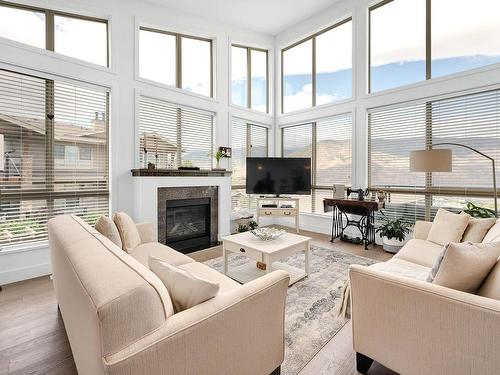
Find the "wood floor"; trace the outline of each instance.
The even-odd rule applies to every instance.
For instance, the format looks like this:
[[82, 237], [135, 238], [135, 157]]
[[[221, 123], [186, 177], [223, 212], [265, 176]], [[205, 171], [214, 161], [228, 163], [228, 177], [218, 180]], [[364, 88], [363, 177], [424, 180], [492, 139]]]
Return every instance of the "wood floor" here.
[[[0, 375], [17, 374], [77, 375], [62, 319], [58, 311], [51, 279], [47, 276], [4, 286], [0, 294]], [[351, 327], [348, 323], [311, 361], [298, 375], [345, 375], [358, 374], [355, 369], [355, 360], [352, 344]], [[384, 261], [392, 257], [379, 247], [373, 247], [366, 251], [362, 247], [341, 242], [330, 243], [328, 236], [302, 231], [301, 234], [313, 237], [312, 244]], [[202, 261], [221, 255], [221, 249], [217, 247], [191, 255], [197, 260]], [[375, 363], [369, 371], [370, 375], [393, 375], [393, 372]]]

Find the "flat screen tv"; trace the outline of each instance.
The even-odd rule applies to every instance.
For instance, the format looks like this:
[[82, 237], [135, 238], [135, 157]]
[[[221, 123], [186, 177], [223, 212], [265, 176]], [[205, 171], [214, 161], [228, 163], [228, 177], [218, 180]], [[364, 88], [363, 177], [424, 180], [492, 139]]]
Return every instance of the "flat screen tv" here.
[[246, 171], [246, 194], [271, 194], [279, 196], [285, 194], [295, 194], [308, 195], [311, 191], [311, 158], [275, 158], [251, 157], [247, 158]]

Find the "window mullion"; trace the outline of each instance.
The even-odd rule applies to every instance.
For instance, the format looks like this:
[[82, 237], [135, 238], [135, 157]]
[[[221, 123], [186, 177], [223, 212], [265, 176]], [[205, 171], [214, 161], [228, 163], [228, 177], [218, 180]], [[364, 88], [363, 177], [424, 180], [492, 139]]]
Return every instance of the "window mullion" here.
[[182, 88], [182, 47], [181, 36], [178, 34], [176, 34], [176, 73], [177, 75], [176, 80], [176, 84], [177, 88]]
[[252, 97], [251, 99], [252, 91], [252, 85], [251, 64], [251, 48], [247, 48], [247, 83], [248, 81], [247, 88], [247, 105], [250, 110], [252, 107]]
[[312, 39], [312, 107], [316, 107], [316, 36], [313, 36]]
[[54, 120], [55, 116], [54, 95], [55, 89], [53, 80], [45, 80], [45, 116], [46, 114], [45, 123], [45, 178], [46, 190], [49, 194], [46, 198], [47, 202], [47, 214], [49, 218], [53, 216], [53, 212], [54, 204], [52, 194], [55, 190], [54, 181], [54, 154], [53, 150], [54, 144]]
[[46, 49], [50, 51], [55, 51], [55, 35], [54, 12], [50, 10], [46, 10], [45, 12], [46, 20]]
[[432, 78], [432, 44], [431, 35], [432, 31], [431, 16], [432, 18], [431, 9], [431, 0], [426, 0], [426, 79], [428, 80]]

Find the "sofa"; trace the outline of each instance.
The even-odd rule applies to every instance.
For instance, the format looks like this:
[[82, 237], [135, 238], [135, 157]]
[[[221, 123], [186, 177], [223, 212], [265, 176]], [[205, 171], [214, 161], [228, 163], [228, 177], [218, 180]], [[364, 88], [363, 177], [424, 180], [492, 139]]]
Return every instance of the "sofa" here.
[[[230, 374], [249, 375], [277, 373], [284, 358], [284, 309], [289, 277], [285, 271], [275, 271], [246, 284], [242, 285], [191, 258], [157, 242], [151, 224], [137, 224], [141, 243], [128, 254], [77, 216], [63, 215], [50, 220], [48, 226], [54, 285], [58, 303], [79, 375], [151, 375], [202, 374], [211, 375]], [[183, 311], [175, 313], [168, 291], [159, 278], [147, 268], [148, 254], [189, 271], [194, 275], [219, 283], [221, 289], [216, 297]]]
[[[354, 265], [350, 267], [351, 307], [353, 342], [359, 372], [366, 373], [374, 360], [401, 374], [409, 375], [432, 374], [491, 374], [500, 372], [500, 264], [498, 260], [476, 294], [467, 293], [426, 282], [423, 275], [427, 275], [444, 247], [426, 240], [432, 223], [419, 221], [415, 226], [413, 238], [389, 261], [368, 267]], [[500, 219], [488, 232], [484, 238], [483, 243], [500, 241]]]

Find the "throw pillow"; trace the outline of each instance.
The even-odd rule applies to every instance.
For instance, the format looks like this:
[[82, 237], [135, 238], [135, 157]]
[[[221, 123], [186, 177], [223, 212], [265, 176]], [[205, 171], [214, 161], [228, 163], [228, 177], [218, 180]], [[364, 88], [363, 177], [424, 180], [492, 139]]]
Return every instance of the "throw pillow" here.
[[451, 242], [460, 242], [468, 224], [470, 219], [469, 215], [463, 212], [459, 214], [456, 214], [440, 208], [435, 217], [428, 235], [427, 240], [443, 246]]
[[469, 223], [465, 231], [461, 242], [465, 242], [480, 243], [484, 238], [486, 234], [489, 230], [496, 222], [496, 218], [488, 218], [482, 219], [474, 218], [470, 218]]
[[122, 243], [119, 232], [114, 222], [109, 217], [105, 216], [101, 216], [96, 222], [94, 228], [100, 233], [106, 237], [110, 240], [121, 249], [122, 247]]
[[436, 261], [432, 269], [427, 281], [439, 285], [469, 293], [475, 293], [495, 265], [500, 254], [500, 243], [478, 244], [468, 243], [449, 243], [442, 252]]
[[197, 277], [187, 271], [169, 264], [156, 257], [150, 255], [148, 261], [150, 270], [157, 275], [164, 284], [169, 293], [177, 313], [178, 312], [188, 309], [216, 296], [219, 290], [219, 284], [202, 278]]
[[119, 212], [114, 214], [113, 219], [119, 232], [122, 243], [122, 248], [129, 253], [137, 246], [141, 243], [141, 240], [139, 232], [134, 222], [129, 215], [123, 212]]
[[498, 219], [495, 224], [491, 227], [485, 236], [482, 241], [482, 243], [487, 243], [500, 241], [500, 219]]

